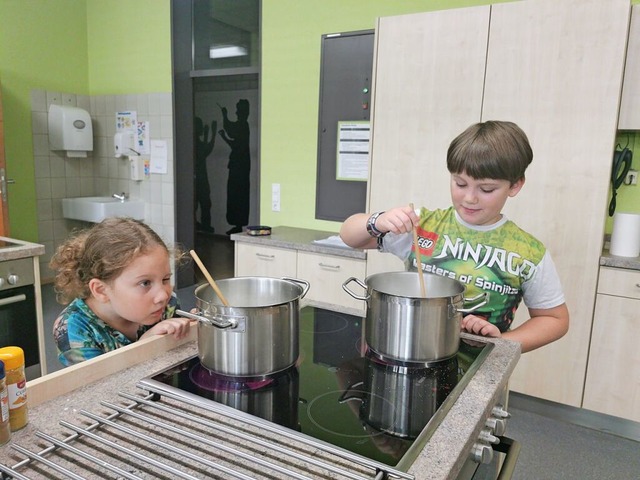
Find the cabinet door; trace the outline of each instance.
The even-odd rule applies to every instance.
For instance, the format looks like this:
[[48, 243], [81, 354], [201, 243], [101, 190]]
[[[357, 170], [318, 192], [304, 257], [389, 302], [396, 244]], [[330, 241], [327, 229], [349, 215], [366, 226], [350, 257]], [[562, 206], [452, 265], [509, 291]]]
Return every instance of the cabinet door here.
[[640, 422], [640, 385], [637, 380], [640, 369], [640, 351], [637, 340], [640, 336], [640, 300], [606, 295], [598, 295], [596, 305], [584, 396], [583, 407], [592, 410]]
[[[365, 302], [361, 300], [356, 300], [343, 290], [342, 285], [349, 277], [356, 277], [364, 282], [366, 269], [365, 261], [342, 257], [304, 252], [298, 252], [298, 277], [309, 282], [310, 288], [305, 299], [316, 305], [334, 305], [355, 310], [357, 314], [364, 315], [365, 309]], [[363, 295], [367, 292], [362, 291]]]
[[235, 242], [235, 276], [265, 276], [277, 278], [284, 277], [295, 277], [297, 266], [297, 255], [296, 250], [290, 250], [281, 248], [260, 246], [241, 242]]
[[[380, 18], [376, 31], [374, 102], [372, 114], [372, 144], [368, 211], [377, 211], [411, 203], [435, 208], [450, 206], [449, 175], [446, 166], [446, 154], [450, 141], [466, 127], [480, 120], [490, 10], [490, 6], [483, 6], [392, 17]], [[367, 274], [404, 269], [402, 263], [390, 255], [369, 255], [367, 261]]]
[[[515, 121], [527, 133], [534, 152], [534, 160], [527, 172], [526, 184], [518, 196], [507, 202], [505, 213], [521, 227], [543, 241], [552, 254], [562, 280], [572, 320], [569, 333], [560, 341], [523, 356], [510, 383], [512, 390], [580, 407], [583, 388], [598, 271], [598, 259], [601, 253], [612, 153], [614, 147], [630, 8], [628, 0], [565, 0], [535, 0], [492, 5], [492, 11], [482, 120], [498, 119]], [[524, 307], [520, 313], [517, 325], [528, 316]]]
[[625, 65], [624, 77], [618, 127], [621, 130], [640, 130], [640, 5], [634, 5], [632, 8], [631, 21]]

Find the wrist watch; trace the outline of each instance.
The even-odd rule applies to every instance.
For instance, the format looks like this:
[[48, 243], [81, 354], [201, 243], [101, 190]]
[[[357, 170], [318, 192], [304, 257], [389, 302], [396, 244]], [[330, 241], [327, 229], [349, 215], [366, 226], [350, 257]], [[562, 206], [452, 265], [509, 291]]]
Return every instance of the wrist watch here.
[[384, 213], [384, 211], [380, 211], [373, 214], [368, 218], [366, 225], [366, 229], [370, 236], [376, 238], [380, 238], [384, 236], [387, 232], [382, 232], [376, 228], [375, 224], [377, 219], [380, 215]]

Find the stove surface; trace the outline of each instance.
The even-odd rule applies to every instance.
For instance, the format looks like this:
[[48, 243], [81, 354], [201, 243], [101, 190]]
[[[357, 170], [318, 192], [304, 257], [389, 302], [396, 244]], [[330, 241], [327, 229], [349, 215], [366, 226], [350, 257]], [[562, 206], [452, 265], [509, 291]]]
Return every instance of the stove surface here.
[[303, 434], [391, 466], [396, 465], [419, 436], [422, 443], [436, 427], [445, 405], [453, 403], [483, 358], [482, 352], [490, 348], [490, 344], [474, 347], [462, 342], [457, 356], [429, 367], [385, 362], [370, 352], [364, 343], [363, 318], [312, 307], [305, 307], [300, 310], [300, 356], [298, 362], [287, 370], [266, 378], [230, 378], [211, 372], [201, 365], [197, 356], [144, 379], [162, 383], [172, 389], [191, 393], [259, 417]]

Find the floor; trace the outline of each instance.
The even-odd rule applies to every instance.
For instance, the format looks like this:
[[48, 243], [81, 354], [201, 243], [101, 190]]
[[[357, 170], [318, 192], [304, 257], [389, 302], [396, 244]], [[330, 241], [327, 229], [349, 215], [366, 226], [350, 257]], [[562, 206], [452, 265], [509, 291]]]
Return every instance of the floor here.
[[[526, 401], [516, 394], [511, 396], [509, 410], [512, 416], [508, 423], [507, 436], [519, 441], [522, 447], [512, 480], [640, 480], [640, 442], [577, 424], [568, 415], [553, 413], [533, 406], [536, 400]], [[195, 249], [215, 280], [233, 277], [233, 243], [225, 236], [198, 236]], [[50, 331], [55, 318], [63, 307], [56, 303], [52, 285], [44, 285], [43, 290], [43, 305], [46, 331]], [[181, 305], [185, 310], [195, 306], [194, 285], [177, 290]], [[50, 372], [60, 369], [52, 342], [47, 343], [47, 360]], [[198, 275], [198, 284], [204, 282], [204, 276]], [[640, 425], [633, 424], [634, 431], [640, 431]]]

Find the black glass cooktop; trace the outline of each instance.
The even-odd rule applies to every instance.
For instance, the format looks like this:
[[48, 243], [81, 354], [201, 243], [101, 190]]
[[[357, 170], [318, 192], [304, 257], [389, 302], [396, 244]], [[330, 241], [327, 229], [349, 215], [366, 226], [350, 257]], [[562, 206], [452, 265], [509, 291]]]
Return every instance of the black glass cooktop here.
[[[305, 306], [300, 313], [300, 358], [296, 364], [287, 370], [266, 378], [250, 379], [224, 377], [211, 372], [201, 365], [197, 356], [154, 375], [150, 379], [240, 410], [372, 459], [395, 466], [448, 398], [453, 402], [475, 370], [472, 366], [482, 351], [491, 345], [471, 346], [462, 342], [457, 356], [427, 368], [415, 365], [384, 362], [367, 349], [363, 339], [363, 318]], [[427, 430], [436, 428], [432, 421]]]

